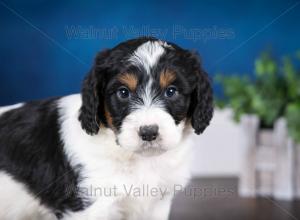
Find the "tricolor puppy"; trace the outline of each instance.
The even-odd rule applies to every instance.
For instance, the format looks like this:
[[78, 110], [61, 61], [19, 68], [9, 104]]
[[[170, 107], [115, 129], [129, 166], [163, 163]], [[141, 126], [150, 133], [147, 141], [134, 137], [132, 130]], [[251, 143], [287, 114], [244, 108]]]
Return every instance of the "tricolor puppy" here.
[[81, 94], [30, 102], [0, 109], [0, 220], [54, 219], [75, 220], [89, 219], [94, 220], [109, 219], [152, 220], [168, 218], [172, 198], [174, 194], [174, 186], [185, 186], [190, 176], [189, 171], [190, 137], [193, 132], [200, 135], [208, 125], [213, 115], [212, 98], [212, 91], [208, 77], [201, 67], [196, 55], [172, 43], [168, 43], [154, 38], [141, 38], [123, 42], [114, 48], [99, 53], [91, 70], [84, 80]]

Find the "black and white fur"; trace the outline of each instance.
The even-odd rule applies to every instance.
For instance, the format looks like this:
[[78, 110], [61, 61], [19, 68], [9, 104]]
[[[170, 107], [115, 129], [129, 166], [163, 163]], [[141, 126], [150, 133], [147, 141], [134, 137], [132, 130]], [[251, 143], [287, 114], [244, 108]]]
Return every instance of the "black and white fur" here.
[[[91, 70], [84, 80], [81, 94], [21, 104], [0, 108], [0, 220], [54, 219], [75, 220], [89, 219], [93, 220], [108, 219], [128, 219], [133, 220], [150, 219], [167, 219], [173, 195], [172, 191], [175, 184], [184, 186], [189, 179], [190, 135], [193, 129], [198, 134], [202, 133], [209, 123], [213, 115], [211, 87], [207, 75], [201, 68], [196, 55], [171, 43], [164, 42], [154, 38], [139, 38], [122, 43], [114, 48], [99, 53]], [[147, 187], [167, 189], [163, 196], [141, 196], [127, 195], [124, 191], [124, 187]], [[150, 141], [142, 139], [140, 133], [141, 127], [155, 125], [158, 136]], [[105, 189], [116, 187], [118, 195], [90, 195], [85, 189], [98, 188]], [[133, 78], [134, 90], [130, 90], [120, 79], [124, 73], [130, 73]], [[160, 75], [167, 71], [172, 73], [171, 85], [162, 88], [162, 83], [167, 83], [169, 79], [161, 82]]]

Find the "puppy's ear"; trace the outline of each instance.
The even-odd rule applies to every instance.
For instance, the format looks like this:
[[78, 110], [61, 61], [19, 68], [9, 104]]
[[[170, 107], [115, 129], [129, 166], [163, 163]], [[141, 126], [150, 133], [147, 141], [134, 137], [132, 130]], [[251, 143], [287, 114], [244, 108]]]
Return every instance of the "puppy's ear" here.
[[90, 135], [94, 135], [98, 133], [101, 124], [106, 125], [106, 120], [104, 114], [104, 96], [106, 81], [108, 66], [107, 59], [109, 55], [109, 51], [105, 50], [97, 55], [95, 62], [91, 70], [85, 78], [83, 82], [81, 93], [82, 99], [82, 104], [79, 115], [79, 120], [83, 129]]
[[212, 118], [213, 114], [213, 94], [211, 84], [208, 76], [204, 70], [202, 70], [198, 56], [198, 55], [190, 52], [190, 56], [189, 57], [192, 70], [193, 74], [196, 74], [197, 78], [196, 86], [193, 91], [191, 97], [191, 102], [189, 111], [189, 115], [191, 120], [191, 124], [194, 129], [196, 134], [202, 133], [209, 124]]

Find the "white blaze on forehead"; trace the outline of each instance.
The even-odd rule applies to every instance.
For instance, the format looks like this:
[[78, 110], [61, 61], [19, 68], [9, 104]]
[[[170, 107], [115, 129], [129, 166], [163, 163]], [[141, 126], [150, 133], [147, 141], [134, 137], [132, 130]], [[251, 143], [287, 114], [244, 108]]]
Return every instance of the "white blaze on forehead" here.
[[147, 74], [150, 74], [150, 69], [158, 63], [159, 58], [163, 55], [165, 51], [164, 47], [168, 47], [167, 43], [160, 41], [148, 41], [137, 48], [129, 59], [129, 61], [130, 61], [139, 67], [141, 66], [146, 69]]
[[144, 89], [143, 94], [142, 92], [141, 97], [145, 106], [149, 106], [147, 107], [151, 106], [153, 98], [151, 87], [153, 82], [152, 83], [152, 78], [150, 78], [147, 84]]
[[[148, 107], [154, 104], [153, 101], [154, 95], [152, 89], [153, 80], [150, 74], [151, 68], [153, 68], [158, 62], [160, 58], [165, 52], [165, 48], [172, 48], [172, 46], [167, 44], [167, 43], [160, 40], [156, 41], [148, 41], [139, 46], [134, 52], [132, 56], [128, 60], [133, 63], [135, 65], [140, 68], [143, 68], [146, 72], [146, 74], [150, 75], [149, 80], [145, 86], [145, 87], [142, 92], [141, 97], [143, 101], [144, 106], [148, 106]], [[156, 101], [156, 106], [160, 106], [160, 103]]]

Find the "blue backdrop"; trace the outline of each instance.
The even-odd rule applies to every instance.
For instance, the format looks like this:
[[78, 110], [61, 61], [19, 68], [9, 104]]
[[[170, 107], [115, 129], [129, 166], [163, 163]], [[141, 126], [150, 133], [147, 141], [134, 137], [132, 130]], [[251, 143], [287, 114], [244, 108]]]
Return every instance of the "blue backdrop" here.
[[253, 69], [253, 60], [264, 48], [272, 46], [277, 55], [292, 53], [300, 48], [300, 4], [293, 0], [277, 1], [251, 1], [247, 2], [237, 1], [184, 1], [180, 2], [172, 1], [109, 1], [105, 2], [97, 1], [49, 1], [39, 0], [15, 1], [0, 1], [0, 106], [33, 99], [70, 94], [79, 91], [82, 78], [89, 69], [95, 55], [101, 49], [111, 47], [124, 40], [143, 35], [151, 35], [174, 42], [184, 47], [197, 50], [201, 55], [204, 66], [211, 76], [218, 72], [233, 73], [251, 73]]

